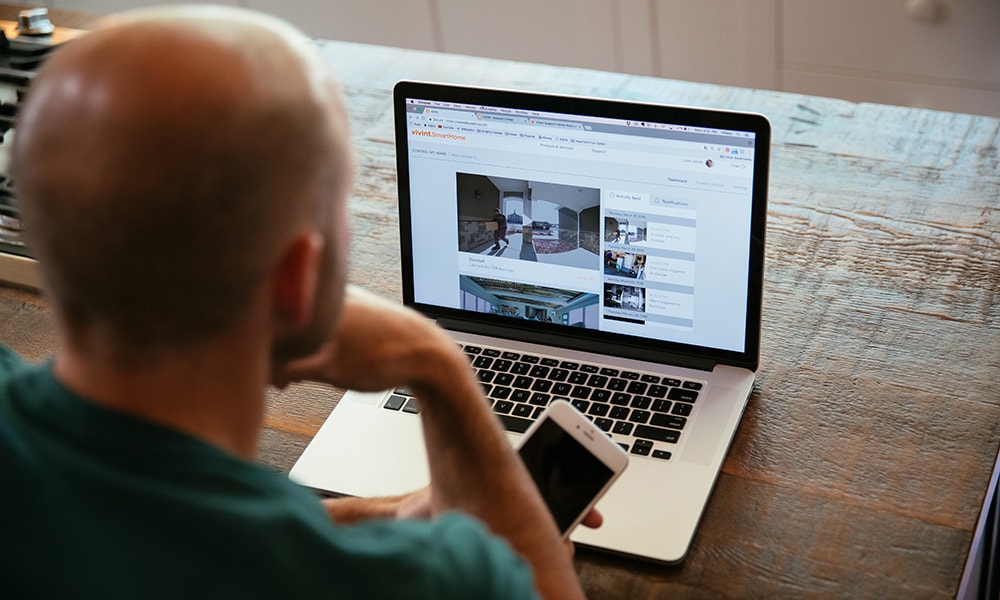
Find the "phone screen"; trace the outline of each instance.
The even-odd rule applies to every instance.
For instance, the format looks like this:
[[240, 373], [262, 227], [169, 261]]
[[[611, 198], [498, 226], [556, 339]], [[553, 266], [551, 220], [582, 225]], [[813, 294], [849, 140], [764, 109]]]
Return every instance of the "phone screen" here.
[[592, 454], [580, 443], [549, 418], [545, 418], [534, 433], [519, 449], [519, 453], [553, 515], [561, 533], [565, 534], [567, 530], [613, 475], [613, 471]]

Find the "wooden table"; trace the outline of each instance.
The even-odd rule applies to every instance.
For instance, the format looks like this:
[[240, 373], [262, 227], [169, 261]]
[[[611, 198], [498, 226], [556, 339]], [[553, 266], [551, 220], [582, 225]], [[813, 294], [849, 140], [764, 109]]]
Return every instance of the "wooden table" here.
[[[955, 595], [1000, 439], [1000, 121], [994, 119], [570, 69], [339, 43], [322, 43], [323, 54], [344, 83], [357, 151], [358, 177], [350, 203], [355, 234], [351, 280], [390, 298], [400, 299], [397, 216], [390, 90], [396, 79], [411, 78], [759, 111], [769, 116], [774, 126], [766, 263], [762, 360], [756, 388], [688, 558], [680, 567], [663, 567], [580, 550], [575, 563], [592, 598], [729, 597], [950, 597]], [[261, 449], [262, 462], [287, 471], [338, 400], [340, 391], [310, 384], [270, 394]], [[29, 292], [7, 289], [0, 296], [0, 338], [33, 359], [51, 353], [56, 341], [46, 303]]]

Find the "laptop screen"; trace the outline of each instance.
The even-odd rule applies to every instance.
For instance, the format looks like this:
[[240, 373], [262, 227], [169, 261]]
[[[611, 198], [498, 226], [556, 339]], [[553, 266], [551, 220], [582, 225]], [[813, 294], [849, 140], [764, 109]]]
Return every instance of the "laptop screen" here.
[[397, 85], [395, 101], [399, 175], [404, 301], [434, 316], [502, 326], [512, 334], [532, 330], [555, 337], [702, 354], [721, 361], [757, 365], [769, 133], [767, 120], [755, 115], [403, 82]]

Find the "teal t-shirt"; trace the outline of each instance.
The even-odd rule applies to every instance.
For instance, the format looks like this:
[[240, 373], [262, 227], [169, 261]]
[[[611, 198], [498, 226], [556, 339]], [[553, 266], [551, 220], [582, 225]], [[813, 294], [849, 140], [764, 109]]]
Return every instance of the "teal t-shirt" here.
[[0, 597], [159, 598], [477, 598], [537, 598], [530, 570], [505, 542], [490, 535], [479, 522], [455, 512], [430, 521], [376, 521], [354, 526], [335, 526], [312, 493], [267, 468], [237, 458], [185, 434], [99, 407], [74, 395], [54, 378], [49, 365], [31, 366], [0, 345]]

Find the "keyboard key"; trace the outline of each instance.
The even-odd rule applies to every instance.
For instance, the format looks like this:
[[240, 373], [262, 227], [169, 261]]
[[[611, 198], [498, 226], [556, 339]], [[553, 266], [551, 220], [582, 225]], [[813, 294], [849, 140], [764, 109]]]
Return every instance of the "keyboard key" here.
[[670, 401], [659, 399], [653, 401], [652, 406], [652, 410], [656, 412], [669, 412], [670, 408], [672, 404]]
[[477, 372], [477, 377], [480, 382], [487, 383], [492, 381], [495, 376], [495, 373], [486, 369], [482, 369]]
[[673, 456], [670, 452], [662, 450], [654, 450], [652, 453], [652, 457], [660, 459], [668, 460]]
[[641, 381], [648, 383], [656, 384], [660, 383], [660, 377], [655, 375], [647, 374], [641, 374]]
[[559, 396], [568, 396], [573, 387], [567, 383], [555, 383], [552, 388], [552, 394]]
[[596, 365], [586, 364], [581, 364], [578, 370], [588, 373], [596, 373], [600, 370]]
[[614, 391], [624, 391], [629, 383], [626, 380], [618, 378], [613, 378], [608, 382], [607, 389]]
[[655, 398], [664, 398], [667, 394], [670, 388], [660, 385], [654, 385], [656, 384], [650, 386], [647, 392], [648, 395]]
[[651, 398], [644, 396], [637, 396], [633, 398], [630, 407], [645, 410], [649, 408], [651, 403]]
[[546, 408], [538, 406], [540, 407], [535, 407], [533, 414], [531, 418], [536, 421], [541, 415], [544, 411], [545, 409]]
[[506, 400], [498, 400], [493, 407], [493, 410], [497, 413], [505, 414], [510, 413], [514, 406], [514, 403]]
[[481, 386], [483, 390], [483, 394], [488, 397], [491, 392], [493, 386], [490, 384], [486, 383], [482, 383]]
[[636, 440], [633, 444], [631, 451], [632, 454], [640, 455], [645, 456], [649, 455], [652, 449], [652, 443], [646, 440]]
[[472, 362], [474, 367], [481, 369], [487, 369], [491, 368], [494, 359], [487, 356], [480, 356]]
[[650, 424], [656, 426], [681, 430], [685, 426], [687, 419], [679, 416], [660, 413], [656, 413], [652, 417]]
[[628, 386], [627, 391], [632, 394], [645, 394], [648, 388], [648, 384], [638, 381], [632, 381]]
[[532, 355], [521, 355], [520, 361], [530, 364], [536, 364], [540, 361], [540, 357]]
[[496, 359], [491, 368], [495, 371], [501, 372], [505, 372], [509, 370], [513, 363], [509, 360], [505, 359]]
[[528, 402], [531, 392], [527, 390], [523, 389], [515, 389], [510, 397], [510, 399], [516, 402]]
[[512, 389], [508, 387], [497, 386], [490, 392], [490, 397], [497, 399], [507, 399], [511, 395]]
[[589, 377], [587, 373], [582, 372], [578, 371], [573, 371], [570, 375], [567, 382], [574, 384], [582, 384], [587, 383]]
[[610, 417], [615, 419], [622, 420], [627, 419], [630, 412], [628, 408], [621, 406], [614, 406], [611, 410]]
[[626, 421], [617, 421], [614, 425], [612, 430], [614, 434], [626, 435], [630, 435], [634, 427], [633, 424]]
[[502, 352], [496, 349], [487, 348], [482, 350], [482, 355], [490, 357], [497, 357], [501, 356]]
[[494, 385], [507, 386], [512, 384], [514, 380], [514, 376], [509, 373], [505, 373], [501, 372], [496, 374], [496, 376], [493, 381]]
[[588, 410], [590, 403], [584, 400], [577, 399], [572, 401], [572, 405], [577, 408], [580, 412], [586, 414]]
[[530, 364], [523, 362], [518, 362], [513, 364], [510, 370], [511, 373], [519, 375], [523, 375], [528, 374], [531, 369], [532, 368]]
[[680, 388], [672, 388], [667, 396], [668, 399], [694, 403], [698, 397], [698, 393], [697, 391]]
[[676, 430], [663, 428], [640, 424], [636, 426], [633, 435], [636, 437], [670, 443], [677, 443], [681, 432]]
[[698, 391], [702, 389], [703, 384], [699, 382], [689, 381], [685, 381], [682, 385], [683, 388], [694, 390]]
[[551, 358], [541, 358], [541, 364], [547, 366], [551, 367], [555, 367], [559, 366], [560, 362], [559, 360]]
[[526, 418], [530, 418], [532, 414], [534, 409], [531, 405], [517, 403], [519, 404], [515, 404], [514, 408], [511, 414], [517, 416]]
[[549, 403], [550, 397], [548, 394], [540, 393], [535, 392], [531, 397], [529, 401], [532, 404], [538, 406], [545, 406]]
[[419, 406], [416, 398], [409, 398], [406, 402], [402, 409], [404, 413], [405, 412], [413, 414], [419, 414]]
[[641, 410], [633, 410], [629, 417], [629, 421], [636, 423], [646, 423], [649, 421], [651, 414], [649, 411]]
[[513, 382], [513, 386], [517, 388], [526, 389], [530, 388], [534, 381], [530, 377], [522, 376], [524, 375], [515, 377]]
[[560, 382], [565, 381], [569, 375], [569, 371], [562, 369], [552, 369], [549, 374], [548, 379], [553, 381]]
[[606, 404], [596, 403], [592, 403], [588, 411], [589, 414], [600, 417], [603, 417], [607, 415], [610, 409], [610, 406]]
[[550, 367], [545, 366], [541, 365], [534, 365], [529, 373], [531, 377], [539, 378], [543, 378], [547, 377], [550, 371]]
[[502, 353], [502, 358], [507, 360], [516, 361], [520, 359], [520, 354], [514, 352], [506, 351]]
[[623, 371], [620, 376], [625, 379], [630, 380], [637, 380], [640, 378], [640, 374], [636, 372], [628, 371]]
[[468, 354], [479, 354], [482, 352], [482, 348], [476, 346], [472, 346], [468, 345], [464, 347], [464, 351]]
[[533, 391], [540, 392], [544, 393], [549, 391], [553, 385], [551, 381], [544, 379], [536, 379], [531, 388]]
[[607, 390], [601, 389], [594, 389], [591, 395], [591, 400], [597, 402], [609, 402], [611, 396], [611, 392]]
[[612, 395], [610, 402], [613, 404], [621, 406], [627, 406], [631, 401], [631, 395], [623, 392], [617, 392]]
[[591, 389], [585, 386], [576, 386], [572, 389], [571, 396], [572, 398], [581, 399], [587, 399], [590, 395]]
[[677, 387], [681, 386], [682, 382], [678, 379], [672, 378], [663, 378], [661, 382], [663, 385], [668, 386]]
[[497, 414], [506, 430], [518, 433], [524, 433], [529, 428], [533, 421], [532, 420], [505, 414]]
[[562, 361], [560, 364], [560, 368], [568, 370], [576, 370], [580, 367], [579, 363], [574, 362], [570, 361]]
[[591, 375], [587, 381], [587, 385], [594, 388], [603, 388], [607, 385], [608, 381], [608, 376], [599, 375], [593, 374], [595, 375]]
[[600, 429], [606, 433], [610, 431], [613, 425], [613, 421], [606, 418], [599, 417], [594, 419], [594, 424]]
[[399, 410], [406, 402], [407, 398], [399, 395], [391, 395], [384, 405], [384, 408], [391, 410]]
[[610, 377], [618, 377], [621, 372], [617, 369], [605, 367], [600, 369], [600, 374]]
[[681, 402], [675, 403], [675, 404], [671, 413], [682, 416], [688, 416], [692, 413], [693, 405]]

